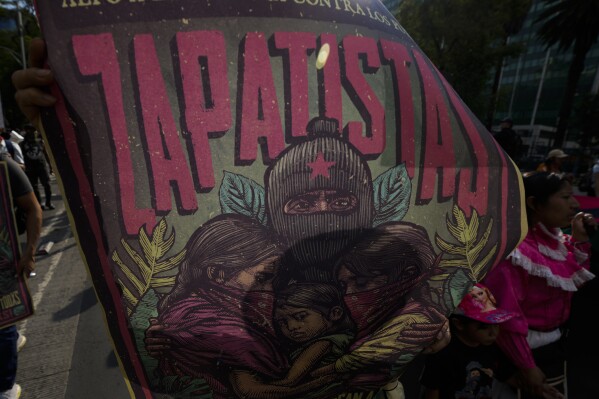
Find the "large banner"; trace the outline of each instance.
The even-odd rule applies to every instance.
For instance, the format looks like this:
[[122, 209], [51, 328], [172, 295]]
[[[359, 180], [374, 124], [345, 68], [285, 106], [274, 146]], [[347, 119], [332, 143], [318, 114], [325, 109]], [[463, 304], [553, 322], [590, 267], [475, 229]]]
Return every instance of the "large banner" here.
[[20, 250], [16, 224], [6, 161], [0, 161], [0, 329], [9, 326], [33, 314], [33, 304], [24, 276], [16, 274], [16, 269], [20, 256]]
[[87, 264], [133, 397], [262, 398], [370, 398], [433, 340], [464, 293], [516, 245], [524, 233], [519, 171], [380, 1], [334, 0], [66, 0], [36, 2], [57, 86], [52, 89], [60, 102], [44, 115], [45, 134], [68, 204], [72, 224]]

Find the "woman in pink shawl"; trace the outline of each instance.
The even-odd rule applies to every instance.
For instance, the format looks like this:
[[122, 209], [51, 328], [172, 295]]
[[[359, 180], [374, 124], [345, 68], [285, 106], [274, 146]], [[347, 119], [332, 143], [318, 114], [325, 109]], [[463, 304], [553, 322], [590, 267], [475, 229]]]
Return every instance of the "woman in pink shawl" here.
[[[287, 398], [321, 385], [325, 380], [316, 380], [300, 386], [290, 387], [269, 385], [266, 381], [282, 378], [288, 369], [288, 362], [278, 345], [272, 322], [274, 301], [271, 282], [275, 276], [281, 252], [278, 246], [270, 239], [268, 230], [253, 220], [239, 215], [223, 215], [206, 223], [193, 234], [186, 247], [186, 258], [180, 268], [174, 288], [161, 302], [159, 308], [159, 321], [162, 339], [168, 339], [168, 349], [162, 353], [159, 368], [162, 375], [190, 376], [205, 379], [212, 389], [214, 398], [244, 397], [267, 398]], [[236, 378], [231, 378], [234, 370]]]
[[[569, 317], [573, 293], [583, 284], [595, 276], [587, 270], [590, 247], [587, 229], [594, 229], [597, 223], [590, 214], [576, 213], [579, 205], [574, 197], [571, 183], [561, 175], [547, 172], [533, 172], [524, 176], [524, 183], [529, 231], [523, 242], [502, 262], [489, 273], [483, 282], [494, 293], [498, 306], [519, 315], [502, 324], [502, 331], [498, 338], [497, 343], [519, 369], [525, 390], [534, 397], [562, 397], [547, 381], [558, 387], [565, 383], [565, 359], [563, 326]], [[572, 227], [572, 236], [563, 234], [560, 228]]]

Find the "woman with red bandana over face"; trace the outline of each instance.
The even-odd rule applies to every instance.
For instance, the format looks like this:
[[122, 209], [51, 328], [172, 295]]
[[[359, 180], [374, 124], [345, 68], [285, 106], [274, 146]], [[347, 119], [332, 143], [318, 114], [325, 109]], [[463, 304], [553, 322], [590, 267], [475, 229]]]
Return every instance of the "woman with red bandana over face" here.
[[284, 376], [289, 365], [277, 341], [272, 321], [274, 298], [272, 290], [272, 281], [276, 274], [281, 252], [278, 246], [268, 238], [268, 230], [251, 219], [240, 216], [226, 215], [211, 220], [198, 229], [191, 237], [186, 247], [186, 258], [182, 264], [173, 290], [161, 302], [159, 308], [158, 332], [147, 334], [146, 342], [150, 353], [156, 355], [151, 345], [155, 343], [164, 344], [166, 339], [168, 349], [157, 353], [160, 360], [159, 369], [162, 375], [190, 376], [205, 379], [212, 389], [215, 398], [231, 397], [234, 391], [242, 393], [242, 397], [265, 398], [285, 398], [315, 389], [326, 383], [326, 378], [293, 387], [267, 385], [263, 379], [278, 379]]
[[328, 373], [353, 374], [348, 383], [357, 389], [380, 386], [397, 375], [397, 366], [410, 362], [436, 334], [447, 329], [446, 318], [436, 308], [426, 290], [420, 289], [437, 263], [437, 258], [426, 232], [422, 227], [409, 223], [397, 223], [386, 224], [365, 231], [358, 242], [338, 263], [336, 274], [338, 280], [345, 290], [344, 301], [356, 325], [356, 340], [347, 352], [331, 365], [320, 369], [313, 375], [324, 375]]

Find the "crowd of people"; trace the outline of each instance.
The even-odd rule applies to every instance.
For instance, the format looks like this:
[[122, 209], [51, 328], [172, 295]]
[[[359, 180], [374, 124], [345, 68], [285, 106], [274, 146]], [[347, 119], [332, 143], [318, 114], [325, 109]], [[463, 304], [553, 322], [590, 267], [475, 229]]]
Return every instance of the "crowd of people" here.
[[595, 277], [590, 271], [591, 237], [597, 228], [597, 222], [591, 214], [578, 212], [579, 204], [574, 196], [571, 181], [566, 175], [548, 171], [534, 171], [523, 174], [527, 219], [529, 230], [524, 240], [511, 254], [488, 273], [481, 284], [476, 284], [451, 316], [452, 340], [447, 347], [427, 359], [421, 380], [425, 399], [510, 398], [568, 398], [567, 373], [568, 347], [567, 340], [573, 296], [580, 288]]
[[[25, 216], [26, 243], [16, 268], [16, 274], [28, 277], [34, 272], [35, 264], [35, 254], [41, 233], [42, 217], [42, 212], [39, 202], [34, 193], [33, 187], [24, 171], [23, 158], [16, 143], [13, 145], [2, 135], [2, 151], [0, 151], [0, 161], [5, 162], [10, 186], [10, 194], [15, 205]], [[0, 328], [0, 399], [14, 399], [20, 396], [21, 388], [15, 381], [17, 366], [17, 354], [26, 342], [26, 338], [18, 332], [16, 326], [12, 325], [4, 328]]]
[[[26, 173], [35, 195], [43, 210], [53, 210], [55, 207], [52, 202], [52, 192], [50, 182], [53, 173], [48, 155], [41, 135], [32, 124], [27, 123], [19, 133], [9, 128], [0, 128], [0, 153], [12, 159]], [[44, 190], [45, 197], [43, 202], [39, 192], [38, 183], [41, 183]]]
[[[546, 161], [537, 170], [523, 175], [528, 233], [523, 241], [480, 282], [473, 286], [450, 317], [451, 341], [439, 339], [448, 345], [436, 353], [425, 354], [425, 365], [420, 382], [422, 394], [425, 399], [483, 399], [519, 393], [522, 398], [558, 399], [567, 397], [566, 350], [567, 326], [575, 293], [595, 276], [589, 271], [591, 251], [590, 239], [597, 228], [597, 222], [590, 214], [579, 212], [579, 205], [575, 197], [571, 177], [561, 172], [561, 163], [568, 155], [558, 148], [549, 153]], [[35, 189], [39, 180], [45, 188], [45, 209], [52, 209], [51, 192], [46, 186], [49, 179], [43, 143], [34, 127], [29, 125], [21, 142], [11, 134], [3, 135], [1, 156], [12, 165], [11, 184], [20, 188], [13, 191], [18, 205], [25, 207], [28, 216], [27, 249], [18, 270], [28, 275], [33, 269], [33, 250], [38, 239], [41, 220], [40, 194]], [[322, 333], [326, 333], [327, 339], [315, 335], [315, 340], [297, 350], [296, 357], [324, 350], [342, 353], [353, 331], [342, 298], [324, 284], [289, 288], [276, 303], [276, 312], [283, 334], [292, 312], [298, 309], [321, 311], [314, 303], [321, 304]], [[52, 105], [55, 100], [39, 88], [52, 83], [51, 71], [40, 69], [43, 58], [43, 43], [34, 42], [31, 53], [33, 67], [15, 73], [14, 82], [18, 90], [17, 99], [23, 111], [31, 121], [37, 120], [39, 107]], [[21, 389], [15, 382], [18, 335], [14, 326], [0, 330], [0, 355], [3, 361], [0, 370], [0, 398], [17, 399]], [[176, 308], [166, 306], [171, 301], [181, 307], [180, 312], [206, 299], [185, 293], [185, 283], [178, 280], [177, 290], [163, 300], [160, 306], [170, 311], [162, 315], [164, 325], [174, 326], [169, 317], [185, 321]], [[257, 386], [265, 392], [279, 391], [281, 397], [300, 395], [310, 389], [310, 385], [299, 385], [291, 389], [284, 382], [276, 381]], [[256, 385], [254, 373], [246, 370], [231, 370], [230, 377], [236, 392], [244, 392], [246, 379]], [[506, 120], [503, 135], [506, 143], [513, 139], [512, 147], [506, 144], [506, 152], [517, 151], [520, 144], [510, 136], [511, 121]], [[256, 265], [271, 264], [271, 257], [278, 256], [279, 249], [273, 243], [271, 253], [265, 255], [262, 245]], [[187, 366], [179, 359], [163, 358], [160, 367], [164, 369]], [[247, 227], [249, 239], [259, 239], [261, 232], [254, 225]], [[285, 380], [297, 380], [296, 368], [292, 363]], [[214, 284], [222, 284], [217, 271], [208, 268], [205, 273], [214, 275]], [[224, 220], [204, 228], [218, 228], [232, 221]], [[195, 357], [181, 355], [181, 359], [197, 362]], [[309, 369], [301, 370], [302, 376], [316, 366], [316, 361]], [[180, 351], [191, 351], [195, 348], [184, 347]], [[221, 255], [217, 246], [213, 255]], [[198, 232], [199, 241], [205, 232]]]
[[577, 192], [583, 195], [594, 197], [598, 196], [599, 194], [595, 189], [599, 183], [599, 156], [590, 157], [586, 155], [580, 154], [575, 155], [567, 152], [560, 148], [554, 148], [548, 151], [541, 162], [535, 165], [531, 165], [530, 160], [526, 155], [527, 149], [522, 140], [521, 134], [514, 130], [513, 125], [513, 119], [506, 117], [500, 121], [500, 131], [493, 133], [494, 138], [504, 151], [519, 167], [521, 171], [535, 170], [538, 171], [546, 171], [556, 173], [565, 173], [572, 183]]

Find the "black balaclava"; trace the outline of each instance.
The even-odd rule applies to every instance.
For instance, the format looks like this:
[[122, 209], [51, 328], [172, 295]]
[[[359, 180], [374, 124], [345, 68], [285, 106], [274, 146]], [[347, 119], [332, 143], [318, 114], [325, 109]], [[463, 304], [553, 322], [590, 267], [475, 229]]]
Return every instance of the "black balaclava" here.
[[[337, 120], [325, 118], [315, 118], [307, 125], [308, 136], [306, 141], [290, 146], [267, 171], [265, 177], [267, 210], [270, 223], [274, 229], [287, 243], [295, 271], [297, 278], [325, 281], [332, 278], [333, 265], [340, 255], [359, 235], [363, 229], [372, 227], [374, 212], [372, 179], [369, 167], [357, 149], [347, 141], [342, 139], [339, 133]], [[353, 211], [344, 213], [330, 212], [320, 212], [308, 214], [285, 214], [285, 204], [297, 196], [319, 190], [335, 191], [351, 194], [358, 201]]]

